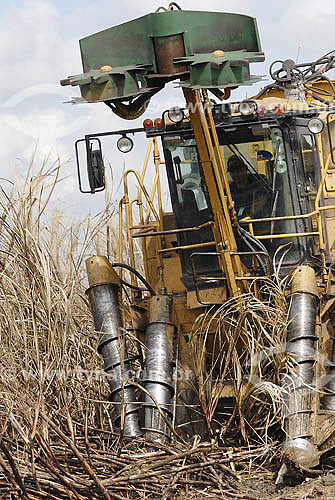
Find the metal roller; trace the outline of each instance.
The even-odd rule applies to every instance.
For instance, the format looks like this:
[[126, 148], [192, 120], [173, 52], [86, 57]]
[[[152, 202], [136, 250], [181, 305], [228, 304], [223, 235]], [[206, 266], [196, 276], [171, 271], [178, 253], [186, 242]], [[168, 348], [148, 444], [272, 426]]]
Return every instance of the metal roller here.
[[311, 436], [311, 421], [313, 390], [312, 384], [313, 380], [313, 369], [316, 357], [316, 348], [315, 344], [317, 340], [315, 333], [316, 319], [318, 304], [318, 294], [314, 270], [308, 266], [299, 266], [292, 280], [292, 294], [290, 306], [286, 350], [291, 356], [291, 366], [283, 379], [284, 397], [284, 421], [287, 438], [283, 446], [284, 455], [297, 464], [306, 467], [317, 466], [319, 459], [318, 450], [310, 440]]
[[[171, 322], [171, 300], [168, 296], [157, 295], [150, 298], [149, 307], [149, 319], [146, 329], [146, 357], [144, 378], [143, 382], [146, 390], [150, 394], [145, 394], [145, 437], [149, 440], [158, 441], [163, 443], [168, 441], [170, 432], [166, 420], [171, 421], [172, 410], [171, 405], [171, 399], [174, 393], [172, 377], [173, 375], [173, 338], [174, 326]], [[161, 412], [156, 406], [159, 405]]]
[[126, 382], [131, 379], [130, 364], [128, 357], [125, 335], [122, 329], [122, 324], [118, 297], [120, 280], [106, 257], [96, 256], [87, 260], [86, 264], [90, 287], [87, 291], [96, 330], [103, 333], [100, 339], [98, 351], [104, 358], [104, 369], [108, 375], [108, 381], [111, 389], [110, 400], [116, 404], [116, 420], [121, 418], [124, 422], [124, 434], [134, 437], [142, 435], [138, 421], [138, 406], [135, 402], [135, 395], [133, 387]]

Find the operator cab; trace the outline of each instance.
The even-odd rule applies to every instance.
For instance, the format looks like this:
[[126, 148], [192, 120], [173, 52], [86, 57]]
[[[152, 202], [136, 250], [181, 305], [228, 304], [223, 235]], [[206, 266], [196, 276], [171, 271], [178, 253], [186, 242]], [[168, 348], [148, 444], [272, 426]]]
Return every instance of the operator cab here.
[[[278, 113], [274, 109], [261, 114], [256, 109], [249, 115], [238, 113], [233, 105], [218, 105], [213, 106], [212, 111], [219, 143], [218, 150], [222, 160], [223, 171], [219, 170], [210, 189], [206, 182], [205, 168], [213, 168], [209, 161], [202, 165], [190, 120], [182, 113], [179, 123], [164, 123], [164, 119], [148, 120], [150, 127], [145, 127], [147, 137], [161, 137], [163, 148], [172, 209], [168, 230], [176, 235], [172, 243], [179, 257], [182, 270], [182, 280], [188, 291], [195, 288], [195, 278], [201, 278], [197, 286], [205, 288], [221, 287], [224, 278], [218, 257], [217, 240], [217, 217], [223, 214], [223, 203], [218, 185], [223, 180], [229, 184], [233, 203], [230, 214], [238, 252], [243, 263], [254, 277], [263, 274], [264, 266], [255, 265], [255, 259], [252, 254], [262, 254], [260, 258], [272, 263], [277, 274], [285, 276], [299, 264], [310, 263], [318, 269], [322, 260], [327, 263], [332, 260], [327, 247], [334, 247], [334, 241], [327, 243], [327, 228], [331, 221], [331, 213], [319, 208], [323, 204], [332, 202], [323, 199], [323, 189], [319, 188], [321, 180], [321, 160], [324, 166], [327, 159], [320, 157], [316, 134], [322, 131], [317, 111], [309, 109], [299, 113], [292, 112]], [[132, 129], [86, 136], [76, 144], [80, 191], [93, 193], [104, 190], [103, 155], [99, 136], [114, 135], [118, 137], [117, 145], [120, 151], [127, 152], [134, 147], [129, 135], [136, 133], [143, 133], [144, 129]], [[78, 151], [81, 142], [86, 146], [89, 189], [85, 190], [81, 184]], [[221, 203], [215, 215], [211, 202], [214, 190]], [[325, 144], [325, 151], [332, 151], [332, 144]], [[322, 143], [329, 139], [324, 133], [321, 138]]]
[[[215, 118], [220, 147], [220, 151], [235, 207], [237, 222], [240, 227], [254, 235], [262, 244], [270, 259], [285, 275], [299, 264], [307, 261], [318, 262], [318, 243], [315, 234], [315, 222], [310, 218], [298, 217], [313, 211], [316, 194], [321, 178], [319, 157], [317, 153], [315, 134], [309, 130], [308, 125], [315, 112], [309, 115], [266, 113], [265, 117], [258, 114], [248, 117], [231, 114], [229, 119], [220, 120], [221, 105], [215, 105], [213, 112]], [[189, 228], [198, 226], [214, 220], [209, 194], [194, 137], [187, 123], [176, 127], [178, 135], [171, 136], [172, 126], [166, 128], [170, 133], [162, 136], [171, 200], [177, 228]], [[180, 251], [184, 282], [188, 288], [193, 288], [192, 254], [197, 275], [220, 276], [220, 270], [214, 247], [209, 245], [213, 238], [212, 226], [208, 225], [196, 231], [177, 234], [178, 246], [205, 244], [200, 248]], [[251, 252], [250, 244], [235, 227], [235, 236], [239, 252]], [[241, 256], [242, 261], [248, 268], [253, 269], [253, 259], [249, 256]], [[232, 166], [235, 161], [245, 168], [241, 176]]]

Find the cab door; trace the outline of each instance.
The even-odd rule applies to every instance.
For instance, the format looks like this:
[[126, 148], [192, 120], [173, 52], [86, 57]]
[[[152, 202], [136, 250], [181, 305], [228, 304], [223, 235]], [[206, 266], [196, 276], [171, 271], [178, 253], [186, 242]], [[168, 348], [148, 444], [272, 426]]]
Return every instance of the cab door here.
[[[295, 173], [297, 177], [298, 198], [301, 208], [301, 213], [306, 214], [314, 212], [316, 207], [315, 204], [317, 195], [321, 180], [321, 171], [320, 158], [317, 143], [316, 136], [310, 132], [307, 126], [309, 118], [298, 118], [295, 120], [296, 126], [296, 132]], [[319, 257], [320, 253], [319, 239], [317, 235], [313, 237], [307, 237], [306, 257], [310, 256], [312, 258]], [[316, 216], [309, 217], [311, 218], [304, 219], [305, 231], [318, 232]], [[326, 217], [324, 211], [322, 214], [322, 223], [325, 242], [327, 247]], [[324, 198], [322, 194], [319, 204], [324, 205]]]
[[[192, 245], [192, 248], [179, 250], [183, 276], [182, 280], [188, 289], [194, 289], [194, 283], [191, 255], [195, 253], [203, 254], [193, 256], [197, 276], [206, 276], [213, 277], [222, 275], [217, 256], [212, 254], [216, 252], [215, 244], [209, 246], [208, 243], [215, 241], [211, 223], [214, 219], [209, 196], [195, 141], [194, 139], [187, 139], [171, 145], [163, 140], [164, 152], [166, 163], [168, 181], [176, 228], [181, 229], [188, 229], [188, 231], [176, 233], [178, 246], [185, 247]], [[207, 287], [216, 286], [222, 282], [215, 283], [212, 281], [208, 283], [204, 282]], [[195, 229], [198, 226], [204, 226], [199, 229]]]

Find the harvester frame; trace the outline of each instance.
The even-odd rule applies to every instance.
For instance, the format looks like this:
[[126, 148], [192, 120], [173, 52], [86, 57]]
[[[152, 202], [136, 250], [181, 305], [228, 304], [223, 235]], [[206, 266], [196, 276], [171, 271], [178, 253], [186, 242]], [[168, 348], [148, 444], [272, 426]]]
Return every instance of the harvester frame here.
[[[148, 439], [166, 442], [178, 418], [176, 411], [188, 390], [187, 381], [177, 384], [173, 364], [192, 369], [189, 345], [196, 318], [206, 310], [209, 324], [211, 313], [227, 300], [252, 293], [260, 300], [265, 300], [264, 283], [270, 283], [274, 265], [287, 283], [287, 296], [290, 302], [285, 350], [291, 362], [282, 378], [282, 407], [286, 439], [283, 446], [284, 462], [278, 480], [282, 478], [288, 459], [303, 469], [317, 465], [321, 454], [332, 445], [335, 415], [334, 346], [331, 328], [322, 327], [321, 322], [326, 315], [332, 317], [335, 297], [333, 272], [335, 173], [333, 148], [334, 116], [332, 101], [318, 96], [331, 94], [334, 83], [322, 81], [322, 70], [308, 80], [310, 86], [303, 90], [302, 71], [289, 59], [275, 74], [277, 85], [269, 86], [255, 98], [236, 103], [226, 102], [232, 88], [255, 81], [249, 71], [249, 63], [263, 59], [255, 23], [250, 17], [233, 15], [225, 27], [236, 21], [242, 30], [247, 25], [251, 39], [225, 39], [229, 50], [203, 51], [190, 29], [171, 31], [167, 15], [180, 27], [182, 22], [199, 24], [198, 12], [174, 12], [172, 3], [167, 12], [158, 12], [128, 24], [129, 33], [148, 30], [150, 42], [141, 40], [148, 49], [145, 61], [129, 60], [123, 46], [111, 65], [105, 47], [124, 32], [124, 27], [107, 30], [82, 41], [84, 73], [62, 81], [63, 85], [79, 85], [85, 101], [103, 101], [118, 115], [128, 119], [136, 117], [145, 110], [145, 102], [169, 81], [179, 78], [187, 108], [170, 110], [154, 121], [146, 118], [143, 128], [85, 135], [76, 145], [80, 190], [93, 193], [104, 189], [103, 156], [100, 137], [119, 136], [120, 149], [127, 153], [132, 147], [131, 134], [146, 132], [149, 144], [142, 173], [130, 168], [124, 174], [124, 194], [119, 204], [119, 263], [113, 263], [100, 255], [87, 260], [90, 287], [88, 293], [96, 327], [103, 334], [99, 348], [110, 378], [111, 398], [119, 409], [116, 414], [125, 433], [135, 437], [141, 433], [137, 416], [140, 406], [145, 410], [143, 431]], [[121, 327], [118, 297], [121, 283], [131, 288], [132, 308], [139, 320], [132, 320], [132, 331], [145, 348], [145, 362], [141, 382], [144, 401], [136, 402], [131, 364], [134, 359], [128, 355], [126, 337]], [[248, 179], [259, 184], [248, 207], [239, 205], [238, 196], [231, 193], [233, 183], [229, 177], [230, 158], [246, 167]], [[159, 170], [165, 164], [173, 212], [164, 212]], [[85, 144], [90, 189], [83, 189], [80, 174], [78, 147], [81, 141]], [[141, 239], [145, 278], [138, 273], [134, 249], [135, 239]], [[154, 170], [151, 193], [146, 187], [145, 182], [151, 151], [153, 155]], [[135, 175], [139, 189], [131, 200], [128, 187], [128, 175]], [[333, 63], [327, 59], [312, 64], [313, 73], [318, 64], [329, 69]], [[254, 203], [264, 197], [263, 212], [257, 213]], [[223, 347], [216, 346], [211, 356], [225, 356]], [[129, 260], [123, 257], [125, 232], [129, 249]], [[164, 162], [158, 147], [158, 136], [162, 139]], [[208, 91], [212, 92], [222, 103], [210, 101]], [[123, 268], [130, 272], [130, 282], [124, 279]], [[218, 22], [207, 12], [206, 22]], [[138, 218], [132, 214], [135, 204], [139, 207]], [[315, 364], [318, 352], [324, 358]], [[223, 397], [233, 397], [229, 390]], [[192, 398], [184, 403], [192, 406]], [[117, 276], [114, 268], [122, 269]], [[327, 382], [320, 382], [325, 374]]]

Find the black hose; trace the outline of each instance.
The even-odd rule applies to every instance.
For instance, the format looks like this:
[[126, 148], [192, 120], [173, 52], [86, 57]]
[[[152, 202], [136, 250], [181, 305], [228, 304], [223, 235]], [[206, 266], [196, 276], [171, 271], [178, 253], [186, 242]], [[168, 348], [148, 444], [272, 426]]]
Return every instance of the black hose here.
[[131, 289], [136, 291], [143, 292], [147, 291], [147, 288], [141, 288], [135, 285], [133, 285], [130, 283], [129, 283], [122, 279], [120, 279], [121, 284], [125, 286], [126, 287], [131, 288]]
[[[259, 255], [256, 254], [255, 257], [258, 262], [258, 263], [261, 268], [264, 275], [266, 274], [266, 268], [262, 260]], [[243, 237], [241, 233], [240, 236], [243, 240], [245, 244], [249, 249], [251, 252], [255, 252], [255, 250], [252, 246], [244, 236]]]
[[[335, 87], [333, 83], [329, 78], [325, 76], [325, 73], [335, 67], [335, 57], [334, 55], [335, 51], [331, 51], [316, 60], [315, 61], [301, 64], [296, 64], [289, 72], [283, 67], [285, 62], [286, 61], [277, 60], [272, 63], [269, 70], [270, 75], [276, 83], [284, 83], [294, 80], [299, 80], [304, 84], [305, 89], [310, 90], [316, 94], [334, 97], [335, 95]], [[311, 81], [317, 81], [318, 79], [327, 81], [329, 83], [332, 92], [329, 92], [323, 89], [319, 89], [308, 85]], [[274, 70], [274, 65], [279, 63], [283, 65], [280, 69]], [[283, 73], [286, 73], [286, 76], [279, 76]]]
[[[272, 62], [269, 69], [269, 73], [273, 80], [276, 80], [275, 75], [274, 77], [273, 66], [278, 63], [282, 64], [285, 62], [282, 60], [276, 60]], [[276, 73], [278, 71], [277, 69]]]
[[261, 241], [256, 238], [250, 233], [239, 225], [238, 226], [239, 230], [245, 235], [245, 237], [252, 241], [261, 251], [267, 254], [268, 254], [268, 251]]
[[151, 295], [155, 297], [156, 293], [143, 276], [136, 270], [130, 266], [126, 264], [117, 263], [113, 263], [112, 266], [113, 267], [117, 267], [126, 269], [130, 272], [134, 274], [144, 285]]
[[[258, 240], [252, 236], [252, 234], [247, 231], [238, 224], [237, 225], [237, 230], [240, 236], [245, 243], [252, 252], [256, 252], [258, 250], [255, 250], [255, 246], [269, 257], [269, 261], [270, 261], [270, 257], [269, 256], [268, 251], [264, 245]], [[271, 266], [269, 270], [268, 267], [262, 260], [260, 256], [256, 254], [255, 256], [258, 262], [261, 267], [264, 274], [267, 274], [267, 271], [272, 272]]]
[[330, 105], [331, 103], [331, 101], [324, 99], [320, 97], [315, 94], [312, 94], [313, 99], [314, 99], [320, 102]]
[[308, 85], [310, 84], [305, 84], [305, 89], [314, 93], [315, 94], [320, 96], [333, 97], [335, 92], [333, 93], [330, 92], [320, 88], [313, 86]]
[[175, 7], [179, 10], [183, 10], [182, 9], [176, 2], [171, 2], [169, 5], [169, 7]]
[[322, 79], [323, 79], [328, 82], [332, 89], [333, 93], [334, 96], [335, 93], [335, 87], [333, 81], [325, 75], [323, 73], [322, 75]]

